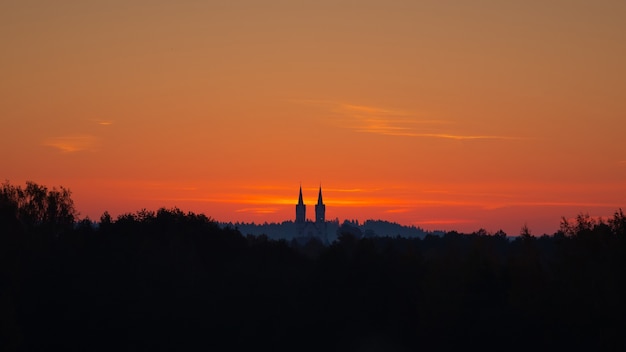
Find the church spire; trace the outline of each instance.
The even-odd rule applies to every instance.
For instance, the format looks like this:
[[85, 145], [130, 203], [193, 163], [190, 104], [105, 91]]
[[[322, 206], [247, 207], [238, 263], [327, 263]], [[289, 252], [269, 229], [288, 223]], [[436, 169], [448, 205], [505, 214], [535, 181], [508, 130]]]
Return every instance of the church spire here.
[[321, 185], [320, 185], [318, 197], [318, 203], [316, 204], [320, 205], [323, 204], [322, 195], [322, 190]]
[[316, 223], [320, 224], [325, 224], [325, 205], [323, 204], [322, 193], [321, 185], [320, 185], [317, 204], [315, 207], [316, 219]]
[[298, 204], [296, 206], [296, 223], [300, 225], [299, 226], [303, 225], [306, 221], [306, 207], [303, 201], [302, 191], [302, 187], [300, 186], [299, 196], [298, 200]]

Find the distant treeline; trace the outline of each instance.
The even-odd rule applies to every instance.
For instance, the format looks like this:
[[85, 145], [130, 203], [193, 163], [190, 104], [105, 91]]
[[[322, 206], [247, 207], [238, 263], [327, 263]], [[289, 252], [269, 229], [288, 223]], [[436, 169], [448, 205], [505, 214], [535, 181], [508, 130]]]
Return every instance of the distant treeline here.
[[[438, 231], [426, 231], [419, 227], [413, 226], [406, 226], [391, 222], [382, 220], [367, 220], [360, 224], [358, 220], [345, 220], [341, 223], [336, 219], [325, 222], [326, 241], [332, 242], [338, 239], [339, 235], [343, 232], [353, 232], [357, 238], [366, 237], [382, 237], [386, 236], [397, 237], [397, 236], [410, 238], [417, 237], [424, 238], [427, 234], [442, 235], [446, 232]], [[220, 223], [221, 227], [228, 227], [236, 229], [245, 235], [264, 235], [271, 239], [278, 240], [283, 239], [291, 242], [297, 240], [297, 227], [294, 221], [285, 221], [280, 223], [262, 223], [262, 224], [238, 222]]]
[[482, 231], [470, 234], [449, 233], [421, 238], [387, 237], [361, 237], [345, 231], [328, 247], [313, 240], [302, 246], [291, 246], [286, 240], [272, 240], [265, 236], [244, 236], [234, 228], [224, 228], [205, 215], [183, 212], [178, 209], [143, 210], [112, 219], [106, 212], [96, 226], [89, 219], [76, 222], [69, 191], [28, 184], [25, 190], [4, 183], [0, 197], [0, 346], [1, 351], [79, 350], [84, 351], [135, 350], [280, 350], [383, 351], [483, 349], [514, 350], [625, 350], [626, 217], [620, 209], [607, 221], [597, 221], [581, 214], [572, 224], [565, 221], [553, 236], [532, 237], [526, 229], [512, 241], [503, 233], [490, 234]]

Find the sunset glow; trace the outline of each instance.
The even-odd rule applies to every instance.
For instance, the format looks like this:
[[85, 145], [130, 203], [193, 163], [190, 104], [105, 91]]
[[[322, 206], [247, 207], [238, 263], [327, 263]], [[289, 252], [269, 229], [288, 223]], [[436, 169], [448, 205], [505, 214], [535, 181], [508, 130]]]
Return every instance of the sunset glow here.
[[556, 232], [561, 218], [583, 213], [606, 218], [626, 203], [626, 1], [565, 2], [363, 1], [121, 1], [80, 2], [10, 1], [0, 4], [0, 65], [1, 179], [18, 185], [30, 180], [49, 187], [61, 185], [70, 189], [80, 216], [98, 220], [105, 210], [115, 216], [144, 208], [177, 207], [227, 222], [279, 222], [293, 219], [300, 184], [306, 205], [315, 205], [319, 185], [323, 187], [327, 219], [382, 219], [425, 228], [471, 232], [482, 228], [517, 235], [524, 223], [536, 234]]

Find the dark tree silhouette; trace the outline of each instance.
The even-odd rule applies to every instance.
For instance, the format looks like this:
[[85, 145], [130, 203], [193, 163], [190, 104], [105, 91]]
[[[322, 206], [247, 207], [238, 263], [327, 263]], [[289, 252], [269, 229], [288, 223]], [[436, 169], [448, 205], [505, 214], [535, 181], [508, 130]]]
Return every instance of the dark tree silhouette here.
[[31, 183], [24, 189], [4, 183], [0, 199], [0, 348], [4, 351], [77, 350], [259, 350], [447, 350], [470, 349], [527, 350], [531, 349], [586, 350], [624, 350], [625, 340], [626, 219], [621, 209], [604, 222], [581, 214], [551, 236], [535, 237], [524, 227], [520, 236], [511, 238], [501, 231], [491, 234], [481, 229], [471, 234], [449, 233], [421, 238], [363, 236], [348, 225], [338, 235], [338, 240], [325, 247], [320, 241], [290, 246], [285, 240], [276, 241], [264, 236], [244, 236], [232, 227], [222, 227], [207, 216], [176, 209], [142, 210], [113, 218], [105, 212], [97, 224], [87, 219], [77, 220], [69, 192], [63, 188], [51, 190]]
[[39, 229], [57, 235], [61, 232], [70, 230], [74, 224], [77, 213], [74, 206], [70, 190], [63, 187], [55, 188], [48, 190], [48, 187], [42, 186], [30, 181], [26, 182], [26, 186], [23, 190], [20, 186], [13, 186], [7, 181], [1, 185], [0, 192], [0, 203], [4, 203], [3, 207], [5, 212], [12, 213], [28, 230]]

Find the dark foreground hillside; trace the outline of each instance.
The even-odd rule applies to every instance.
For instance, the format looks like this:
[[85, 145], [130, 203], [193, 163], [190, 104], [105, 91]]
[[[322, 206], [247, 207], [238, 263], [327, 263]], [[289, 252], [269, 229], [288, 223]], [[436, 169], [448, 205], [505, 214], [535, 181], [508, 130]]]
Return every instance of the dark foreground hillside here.
[[3, 208], [0, 220], [0, 326], [3, 351], [79, 350], [86, 351], [135, 350], [253, 350], [269, 347], [273, 350], [403, 351], [412, 350], [453, 350], [472, 347], [503, 350], [624, 350], [626, 344], [625, 297], [626, 219], [620, 211], [608, 223], [596, 223], [582, 216], [576, 224], [566, 225], [556, 235], [538, 238], [523, 236], [511, 241], [503, 234], [456, 234], [420, 239], [386, 238], [357, 239], [347, 233], [327, 248], [316, 243], [294, 249], [283, 241], [271, 241], [264, 237], [244, 237], [233, 229], [223, 229], [205, 216], [173, 210], [144, 211], [119, 217], [115, 222], [106, 216], [98, 228], [87, 221], [66, 227], [25, 224], [10, 206]]

